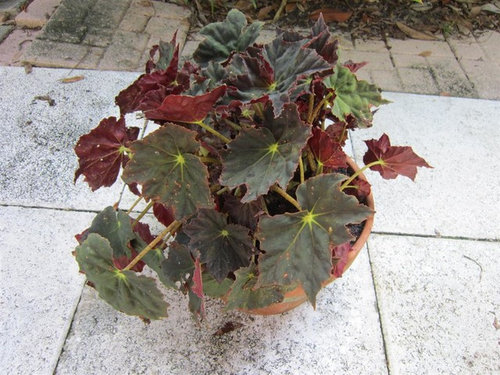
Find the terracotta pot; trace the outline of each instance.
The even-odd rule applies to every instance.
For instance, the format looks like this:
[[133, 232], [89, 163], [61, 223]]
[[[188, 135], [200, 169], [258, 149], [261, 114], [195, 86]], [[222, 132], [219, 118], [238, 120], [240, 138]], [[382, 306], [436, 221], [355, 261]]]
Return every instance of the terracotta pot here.
[[[307, 301], [307, 297], [301, 285], [298, 287], [289, 292], [286, 293], [282, 302], [276, 303], [263, 308], [248, 310], [240, 310], [250, 314], [261, 315], [271, 315], [283, 313], [296, 307]], [[344, 272], [349, 268], [362, 249], [370, 234], [373, 226], [374, 217], [373, 213], [366, 221], [363, 229], [360, 235], [349, 252], [347, 258], [347, 262], [344, 268]], [[372, 193], [370, 191], [370, 194], [367, 198], [366, 205], [374, 211], [374, 202]], [[348, 163], [353, 170], [359, 170], [359, 168], [352, 159], [348, 158]], [[334, 281], [337, 277], [333, 276], [322, 284], [324, 287]], [[360, 173], [360, 178], [366, 180], [364, 175]]]

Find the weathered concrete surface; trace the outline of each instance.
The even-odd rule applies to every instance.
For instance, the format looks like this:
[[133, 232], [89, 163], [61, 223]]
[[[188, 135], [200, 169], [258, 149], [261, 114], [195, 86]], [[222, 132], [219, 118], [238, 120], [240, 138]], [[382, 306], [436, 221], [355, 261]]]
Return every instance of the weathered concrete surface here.
[[33, 0], [28, 6], [28, 7], [18, 14], [15, 18], [16, 25], [29, 28], [36, 28], [43, 27], [47, 21], [61, 2], [61, 0]]
[[[0, 127], [3, 135], [0, 141], [0, 153], [2, 161], [0, 165], [1, 204], [99, 210], [117, 201], [123, 185], [118, 181], [112, 188], [102, 188], [92, 194], [82, 177], [74, 186], [73, 177], [78, 162], [73, 148], [80, 136], [87, 133], [98, 124], [102, 118], [118, 114], [114, 104], [114, 96], [136, 78], [137, 73], [129, 73], [35, 69], [28, 75], [20, 68], [0, 67], [0, 112], [2, 116]], [[60, 79], [83, 74], [84, 79], [78, 82], [65, 84]], [[51, 107], [46, 100], [35, 98], [47, 96], [56, 102]], [[142, 125], [142, 120], [135, 122], [132, 116], [130, 125]]]
[[372, 235], [369, 241], [369, 248], [391, 374], [500, 374], [500, 332], [498, 322], [500, 318], [500, 294], [497, 289], [500, 284], [500, 263], [498, 242], [465, 241], [429, 238]]
[[435, 169], [420, 168], [414, 182], [405, 177], [398, 177], [396, 181], [382, 179], [377, 172], [367, 170], [366, 174], [372, 185], [375, 196], [376, 209], [374, 231], [386, 232], [496, 239], [500, 238], [500, 204], [494, 193], [500, 185], [500, 175], [491, 171], [500, 170], [500, 161], [497, 150], [500, 143], [500, 130], [496, 119], [500, 117], [500, 102], [480, 100], [390, 93], [384, 93], [384, 97], [394, 102], [380, 108], [375, 117], [374, 126], [367, 130], [351, 132], [356, 159], [359, 165], [363, 165], [362, 158], [367, 148], [362, 140], [377, 139], [384, 133], [388, 134], [393, 145], [409, 145]]
[[[23, 61], [36, 66], [95, 69], [106, 70], [125, 70], [132, 71], [143, 70], [143, 64], [147, 60], [150, 47], [162, 40], [170, 40], [178, 29], [177, 40], [182, 48], [190, 26], [189, 19], [191, 12], [186, 8], [170, 3], [155, 2], [136, 0], [91, 0], [87, 1], [63, 0], [43, 29], [41, 34], [29, 49], [23, 54]], [[93, 54], [92, 62], [88, 61], [89, 52]]]
[[71, 254], [72, 249], [77, 245], [72, 235], [79, 233], [92, 216], [91, 214], [39, 209], [29, 209], [10, 207], [0, 207], [0, 240], [2, 244], [0, 255], [0, 325], [2, 334], [0, 336], [0, 374], [52, 374], [57, 362], [73, 317], [74, 310], [79, 299], [84, 279], [78, 272], [78, 266]]
[[[171, 306], [168, 318], [145, 325], [139, 319], [126, 316], [117, 312], [96, 297], [95, 292], [86, 287], [57, 369], [56, 374], [98, 374], [123, 373], [146, 374], [362, 374], [386, 374], [386, 366], [366, 248], [343, 278], [335, 282], [319, 294], [316, 312], [308, 304], [280, 316], [250, 316], [234, 312], [223, 312], [218, 301], [209, 301], [207, 308], [208, 314], [206, 322], [199, 327], [187, 316], [187, 301], [181, 294], [166, 293]], [[228, 321], [244, 324], [241, 328], [221, 336], [214, 336], [215, 332]]]

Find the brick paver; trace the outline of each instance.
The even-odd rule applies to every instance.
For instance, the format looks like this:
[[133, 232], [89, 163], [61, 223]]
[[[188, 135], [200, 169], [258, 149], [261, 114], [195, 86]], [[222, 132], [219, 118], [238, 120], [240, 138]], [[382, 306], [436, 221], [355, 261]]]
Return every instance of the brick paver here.
[[29, 28], [38, 28], [44, 26], [57, 7], [60, 5], [61, 0], [35, 0], [30, 3], [28, 7], [16, 16], [15, 19], [16, 25]]
[[[0, 17], [4, 8], [17, 9], [18, 29], [13, 30], [13, 24], [0, 25], [0, 64], [12, 65], [27, 62], [36, 66], [79, 68], [90, 69], [140, 71], [149, 57], [149, 49], [161, 40], [169, 41], [176, 31], [183, 58], [190, 58], [204, 37], [197, 32], [199, 25], [195, 25], [195, 30], [191, 30], [191, 13], [189, 7], [152, 0], [33, 0], [25, 12], [19, 13], [20, 6], [28, 0], [5, 0], [0, 3]], [[356, 62], [365, 61], [369, 64], [358, 72], [358, 77], [376, 84], [386, 91], [405, 91], [415, 93], [498, 99], [500, 95], [500, 32], [489, 31], [478, 36], [462, 38], [444, 38], [434, 41], [388, 39], [384, 41], [376, 40], [354, 40], [347, 34], [333, 32], [340, 45], [340, 61], [352, 60]], [[36, 14], [40, 23], [45, 22], [48, 14], [54, 12], [37, 37], [19, 29], [19, 25], [30, 26], [30, 17]], [[266, 25], [257, 41], [259, 43], [266, 43], [273, 39], [276, 33], [272, 25]], [[307, 34], [308, 30], [294, 29]]]
[[143, 70], [143, 63], [147, 60], [149, 48], [161, 40], [170, 40], [178, 29], [177, 40], [183, 47], [190, 25], [189, 21], [190, 13], [189, 9], [174, 4], [143, 0], [63, 0], [32, 46], [21, 58], [25, 61], [36, 66], [98, 69], [105, 70]]

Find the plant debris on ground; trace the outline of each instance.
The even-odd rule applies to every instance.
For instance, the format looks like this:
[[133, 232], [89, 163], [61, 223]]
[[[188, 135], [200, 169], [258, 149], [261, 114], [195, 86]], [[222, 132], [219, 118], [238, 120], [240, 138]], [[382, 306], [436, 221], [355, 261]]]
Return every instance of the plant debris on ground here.
[[384, 39], [388, 37], [403, 39], [408, 38], [433, 40], [442, 35], [449, 36], [469, 35], [488, 30], [500, 30], [500, 0], [423, 0], [419, 2], [411, 0], [288, 0], [280, 12], [281, 0], [166, 0], [164, 1], [190, 6], [196, 15], [201, 26], [209, 22], [221, 21], [229, 9], [236, 8], [244, 12], [249, 20], [259, 20], [268, 22], [280, 27], [309, 27], [321, 12], [329, 26], [334, 30], [350, 33], [354, 39]]

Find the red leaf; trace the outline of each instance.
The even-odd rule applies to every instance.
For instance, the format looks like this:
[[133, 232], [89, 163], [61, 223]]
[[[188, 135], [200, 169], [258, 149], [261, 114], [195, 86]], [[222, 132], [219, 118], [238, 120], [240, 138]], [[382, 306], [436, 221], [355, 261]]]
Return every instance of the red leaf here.
[[195, 262], [195, 267], [193, 277], [193, 285], [191, 289], [199, 298], [203, 299], [204, 296], [203, 289], [202, 275], [201, 268], [200, 259], [196, 257]]
[[334, 168], [339, 168], [346, 167], [346, 156], [341, 147], [340, 143], [333, 141], [331, 137], [324, 131], [318, 128], [313, 128], [313, 136], [309, 139], [308, 143], [316, 159], [322, 163], [325, 167]]
[[152, 242], [156, 237], [152, 235], [150, 230], [149, 225], [141, 222], [137, 222], [133, 228], [133, 231], [140, 236], [141, 239], [148, 244]]
[[343, 190], [346, 194], [351, 195], [352, 195], [358, 198], [358, 201], [362, 201], [370, 194], [371, 186], [367, 181], [359, 178], [357, 178], [348, 185], [353, 186], [355, 187], [351, 188], [346, 188]]
[[201, 266], [199, 257], [198, 256], [195, 260], [195, 267], [193, 277], [193, 284], [191, 288], [191, 291], [199, 297], [201, 301], [200, 315], [203, 317], [205, 314], [204, 297], [203, 286]]
[[175, 219], [174, 215], [171, 209], [160, 203], [155, 203], [153, 206], [153, 212], [158, 221], [167, 227], [172, 223]]
[[103, 186], [110, 186], [115, 182], [119, 172], [120, 165], [124, 166], [129, 161], [125, 151], [131, 141], [136, 140], [140, 129], [134, 127], [132, 128], [126, 128], [124, 119], [117, 120], [114, 116], [101, 121], [99, 125], [88, 134], [81, 136], [75, 148], [75, 152], [79, 159], [79, 167], [75, 173], [75, 183], [79, 176], [83, 174], [90, 187], [94, 191]]
[[349, 69], [352, 73], [356, 73], [357, 71], [369, 63], [365, 62], [362, 62], [356, 63], [351, 60], [347, 60], [343, 65], [345, 67]]
[[[117, 258], [113, 258], [113, 263], [115, 267], [121, 270], [122, 269], [126, 267], [137, 255], [138, 254], [136, 250], [132, 248], [131, 251], [131, 257], [124, 256]], [[130, 269], [133, 271], [138, 272], [142, 272], [143, 269], [145, 265], [144, 261], [140, 261]]]
[[417, 172], [417, 167], [423, 167], [432, 168], [426, 161], [414, 153], [411, 147], [405, 146], [391, 146], [390, 141], [387, 135], [383, 134], [379, 140], [373, 140], [365, 141], [368, 147], [368, 150], [364, 156], [363, 160], [365, 164], [368, 164], [378, 160], [382, 160], [383, 164], [370, 167], [371, 169], [379, 172], [384, 179], [394, 179], [399, 175], [403, 175], [413, 180], [414, 180]]
[[189, 123], [195, 123], [203, 120], [212, 109], [216, 101], [225, 94], [227, 87], [225, 86], [221, 86], [203, 95], [196, 96], [182, 95], [170, 95], [165, 98], [162, 103], [157, 109], [151, 110], [145, 112], [147, 119], [160, 120]]
[[345, 265], [347, 264], [347, 256], [349, 252], [352, 248], [351, 242], [346, 242], [346, 243], [333, 247], [332, 252], [332, 265], [333, 263], [332, 274], [336, 277], [341, 277], [343, 273]]

